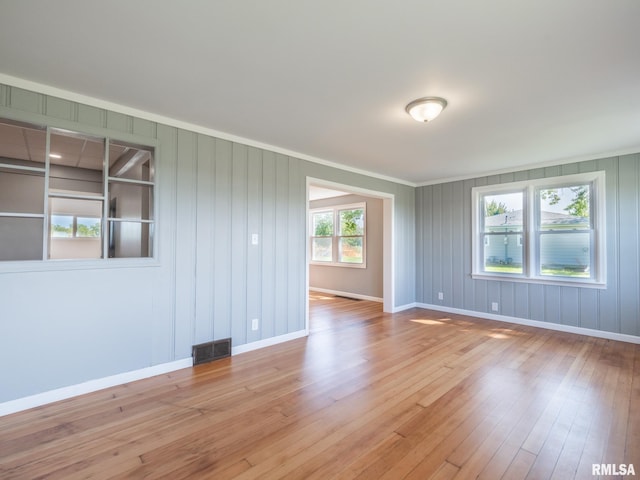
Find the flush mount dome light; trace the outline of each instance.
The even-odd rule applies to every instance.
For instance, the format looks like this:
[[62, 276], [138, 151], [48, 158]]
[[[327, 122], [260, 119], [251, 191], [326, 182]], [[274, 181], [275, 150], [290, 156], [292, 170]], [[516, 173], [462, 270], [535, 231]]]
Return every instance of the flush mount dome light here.
[[438, 97], [425, 97], [413, 101], [406, 106], [406, 112], [418, 122], [429, 122], [437, 117], [447, 105], [447, 101], [445, 99]]

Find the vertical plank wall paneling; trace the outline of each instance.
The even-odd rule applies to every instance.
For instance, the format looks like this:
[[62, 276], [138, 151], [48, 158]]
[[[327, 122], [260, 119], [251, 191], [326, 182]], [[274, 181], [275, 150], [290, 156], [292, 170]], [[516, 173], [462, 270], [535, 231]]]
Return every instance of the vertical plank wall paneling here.
[[[246, 302], [247, 314], [247, 342], [254, 342], [262, 339], [261, 332], [264, 319], [261, 313], [262, 295], [262, 247], [264, 243], [262, 224], [262, 207], [263, 191], [262, 187], [263, 167], [262, 151], [251, 146], [248, 151], [248, 179], [247, 190], [248, 196], [247, 215], [248, 235], [258, 234], [258, 244], [249, 246], [247, 257], [247, 298]], [[257, 330], [251, 330], [251, 321], [254, 317], [259, 320]]]
[[[638, 336], [640, 332], [640, 302], [637, 295], [640, 287], [640, 155], [636, 154], [516, 172], [449, 183], [419, 187], [416, 196], [417, 253], [418, 269], [416, 276], [418, 303], [438, 305], [481, 313], [491, 313], [491, 302], [498, 302], [501, 315]], [[607, 289], [597, 289], [471, 279], [471, 216], [472, 206], [471, 191], [473, 187], [571, 174], [604, 169], [606, 173], [606, 241]], [[444, 291], [444, 301], [437, 300], [437, 291]], [[462, 224], [451, 222], [450, 218], [462, 218]], [[451, 251], [444, 245], [452, 245]]]
[[196, 261], [195, 324], [194, 344], [203, 343], [213, 338], [213, 325], [211, 321], [213, 314], [214, 278], [209, 273], [213, 268], [214, 263], [215, 231], [214, 227], [215, 217], [215, 201], [214, 192], [212, 187], [215, 183], [215, 139], [202, 135], [198, 135], [197, 144], [196, 227]]
[[213, 190], [215, 215], [213, 221], [214, 237], [214, 254], [212, 263], [204, 274], [211, 276], [214, 287], [213, 297], [214, 313], [208, 322], [213, 322], [213, 339], [217, 339], [231, 337], [231, 279], [232, 259], [230, 253], [232, 246], [231, 242], [232, 222], [231, 210], [232, 206], [232, 186], [231, 182], [232, 168], [232, 142], [216, 139], [215, 144], [215, 183], [211, 186]]
[[[441, 218], [441, 228], [439, 233], [440, 250], [443, 261], [440, 266], [441, 270], [441, 290], [451, 292], [452, 297], [454, 296], [453, 287], [454, 250], [452, 248], [454, 238], [452, 224], [453, 206], [452, 183], [447, 183], [442, 185], [440, 198], [442, 215]], [[455, 252], [456, 257], [459, 254]]]
[[[0, 268], [0, 376], [3, 380], [0, 396], [2, 402], [190, 357], [193, 344], [232, 336], [234, 347], [305, 330], [306, 176], [395, 195], [394, 211], [396, 307], [415, 302], [415, 188], [167, 125], [10, 86], [0, 85], [0, 116], [158, 147], [156, 151], [156, 260], [141, 266], [120, 268], [109, 262], [100, 266], [78, 269], [36, 264], [29, 272]], [[38, 358], [23, 360], [26, 345], [32, 350], [50, 352], [45, 366]], [[49, 305], [74, 305], [74, 309], [51, 309]], [[259, 330], [251, 330], [251, 319], [259, 319]], [[258, 234], [258, 245], [250, 245], [253, 233]]]
[[462, 270], [464, 263], [464, 250], [463, 246], [464, 230], [463, 216], [454, 215], [454, 212], [460, 211], [464, 200], [463, 189], [463, 182], [457, 182], [452, 185], [451, 206], [449, 214], [451, 221], [451, 235], [452, 241], [450, 245], [452, 253], [452, 267], [450, 277], [450, 287], [453, 293], [453, 302], [457, 304], [464, 304], [464, 277], [460, 276], [454, 276], [453, 272]]
[[465, 205], [470, 205], [472, 200], [471, 193], [471, 189], [474, 185], [474, 180], [465, 180], [462, 184], [463, 194], [462, 203], [456, 213], [462, 211], [461, 219], [463, 223], [461, 234], [461, 239], [462, 247], [458, 251], [463, 259], [462, 265], [458, 264], [458, 270], [454, 271], [454, 276], [463, 278], [462, 286], [463, 290], [462, 294], [463, 300], [462, 304], [464, 309], [471, 309], [475, 304], [475, 294], [474, 287], [475, 283], [471, 277], [466, 275], [459, 275], [460, 272], [463, 272], [466, 265], [471, 265], [472, 259], [472, 254], [471, 250], [465, 247], [468, 243], [464, 239], [471, 238], [472, 232], [472, 210], [469, 208], [465, 208]]
[[[304, 329], [306, 324], [305, 313], [306, 269], [305, 263], [307, 246], [306, 231], [306, 180], [301, 173], [301, 162], [289, 156], [288, 160], [287, 211], [288, 224], [286, 232], [288, 239], [289, 249], [287, 259], [287, 280], [288, 290], [286, 324], [284, 328], [285, 333]], [[302, 247], [296, 249], [296, 245]]]
[[288, 293], [286, 289], [289, 274], [288, 261], [289, 256], [293, 246], [289, 244], [290, 238], [288, 234], [289, 225], [288, 210], [289, 195], [288, 190], [289, 183], [288, 174], [288, 157], [278, 153], [276, 157], [276, 184], [275, 221], [273, 225], [276, 246], [275, 251], [275, 305], [274, 332], [277, 336], [286, 333], [288, 322]]
[[262, 338], [270, 338], [275, 336], [276, 303], [275, 299], [276, 293], [276, 250], [278, 246], [276, 242], [276, 231], [274, 227], [276, 220], [276, 153], [264, 151], [263, 159], [262, 192], [263, 190], [262, 209], [261, 237], [262, 245], [262, 263], [261, 290], [262, 294], [261, 315], [261, 330]]
[[177, 221], [177, 201], [178, 193], [177, 176], [178, 134], [177, 129], [163, 125], [157, 125], [158, 148], [155, 159], [156, 165], [155, 175], [157, 188], [161, 191], [163, 195], [156, 195], [156, 203], [158, 210], [156, 217], [157, 226], [155, 231], [157, 250], [156, 254], [159, 261], [158, 271], [152, 271], [153, 294], [149, 325], [152, 347], [150, 365], [155, 365], [175, 359], [176, 317], [176, 283]]
[[[175, 358], [184, 358], [190, 355], [193, 336], [195, 316], [195, 301], [194, 294], [196, 290], [194, 269], [196, 264], [196, 231], [193, 227], [196, 216], [196, 195], [178, 195], [177, 199], [176, 218], [176, 233], [175, 292], [176, 298], [175, 339]], [[180, 129], [177, 138], [177, 149], [178, 159], [176, 184], [178, 192], [196, 192], [196, 169], [197, 163], [196, 134]]]
[[629, 220], [640, 218], [640, 162], [640, 154], [620, 158], [619, 167], [619, 208], [618, 223], [620, 231], [620, 261], [619, 266], [620, 288], [619, 297], [628, 301], [620, 303], [620, 332], [632, 335], [640, 335], [640, 323], [637, 316], [640, 311], [640, 266], [640, 222]]
[[[621, 258], [619, 251], [620, 238], [619, 233], [619, 191], [618, 158], [610, 158], [597, 161], [597, 170], [605, 170], [607, 176], [606, 180], [607, 202], [606, 210], [607, 248], [607, 284], [611, 287], [599, 292], [599, 329], [607, 331], [620, 332], [619, 303], [619, 291], [620, 279], [618, 275]], [[629, 220], [638, 223], [638, 218]]]
[[395, 306], [403, 306], [413, 304], [415, 300], [416, 271], [415, 264], [415, 189], [396, 185], [395, 196], [394, 230], [395, 234], [394, 254], [395, 260]]
[[247, 257], [249, 241], [247, 220], [248, 216], [247, 205], [248, 190], [247, 186], [248, 172], [248, 157], [247, 146], [234, 143], [232, 147], [232, 161], [231, 184], [232, 192], [231, 215], [231, 248], [228, 253], [230, 257], [231, 287], [231, 336], [235, 345], [246, 343], [247, 331]]

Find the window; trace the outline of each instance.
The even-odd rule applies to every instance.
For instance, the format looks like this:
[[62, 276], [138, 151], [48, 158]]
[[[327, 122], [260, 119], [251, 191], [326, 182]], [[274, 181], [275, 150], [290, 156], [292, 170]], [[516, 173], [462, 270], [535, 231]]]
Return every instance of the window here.
[[473, 277], [560, 284], [579, 284], [602, 287], [605, 283], [604, 172], [592, 173], [473, 188], [473, 227], [474, 231], [473, 260]]
[[103, 137], [97, 137], [49, 127], [45, 128], [23, 123], [0, 119], [0, 260], [7, 261], [123, 257], [151, 257], [152, 252], [154, 172], [153, 163], [153, 148], [130, 144]]
[[348, 205], [315, 209], [310, 212], [311, 250], [311, 262], [316, 264], [361, 267], [366, 267], [365, 254], [365, 228], [366, 206], [363, 202], [362, 204]]

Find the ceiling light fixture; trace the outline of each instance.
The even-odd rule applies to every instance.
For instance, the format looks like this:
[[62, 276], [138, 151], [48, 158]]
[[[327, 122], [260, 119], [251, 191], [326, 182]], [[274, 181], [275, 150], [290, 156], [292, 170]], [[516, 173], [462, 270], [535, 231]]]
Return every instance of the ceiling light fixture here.
[[60, 154], [50, 153], [49, 156], [51, 158], [60, 159], [61, 157], [61, 155]]
[[447, 105], [447, 101], [445, 99], [438, 97], [425, 97], [413, 101], [406, 106], [406, 112], [418, 122], [429, 122], [437, 117]]

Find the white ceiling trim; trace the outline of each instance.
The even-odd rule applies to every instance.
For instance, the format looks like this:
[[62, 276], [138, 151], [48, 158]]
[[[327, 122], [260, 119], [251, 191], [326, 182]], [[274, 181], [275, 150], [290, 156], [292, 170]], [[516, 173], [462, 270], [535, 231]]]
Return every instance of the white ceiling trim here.
[[0, 83], [46, 95], [52, 96], [123, 114], [190, 131], [274, 152], [349, 172], [413, 187], [419, 186], [416, 183], [349, 166], [269, 144], [258, 142], [251, 139], [230, 134], [169, 117], [88, 96], [40, 83], [5, 74], [0, 72]]
[[467, 175], [440, 179], [436, 179], [432, 181], [420, 182], [415, 184], [416, 187], [435, 185], [478, 178], [482, 178], [497, 175], [514, 173], [528, 170], [558, 166], [579, 162], [599, 160], [621, 156], [625, 155], [640, 154], [637, 147], [601, 153], [553, 160], [544, 162], [538, 162], [516, 167], [512, 167]]

